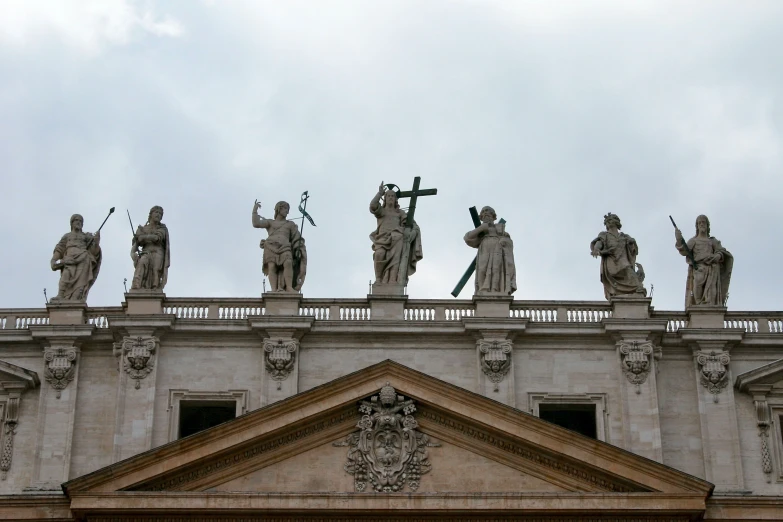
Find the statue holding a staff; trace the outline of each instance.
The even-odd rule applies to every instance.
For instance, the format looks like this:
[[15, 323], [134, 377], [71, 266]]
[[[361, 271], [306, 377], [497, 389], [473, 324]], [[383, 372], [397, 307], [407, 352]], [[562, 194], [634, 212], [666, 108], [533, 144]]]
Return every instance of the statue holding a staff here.
[[306, 275], [307, 255], [305, 244], [297, 226], [293, 221], [286, 220], [291, 206], [285, 201], [278, 202], [274, 208], [274, 217], [270, 219], [263, 218], [257, 213], [261, 205], [257, 199], [254, 204], [252, 215], [252, 223], [254, 228], [265, 228], [269, 231], [267, 239], [261, 240], [260, 247], [264, 250], [263, 257], [263, 273], [268, 277], [272, 292], [300, 292]]
[[147, 290], [162, 291], [166, 284], [170, 262], [170, 249], [168, 228], [161, 221], [163, 214], [163, 207], [155, 206], [150, 209], [147, 223], [137, 228], [133, 237], [131, 256], [135, 269], [130, 292], [137, 290]]

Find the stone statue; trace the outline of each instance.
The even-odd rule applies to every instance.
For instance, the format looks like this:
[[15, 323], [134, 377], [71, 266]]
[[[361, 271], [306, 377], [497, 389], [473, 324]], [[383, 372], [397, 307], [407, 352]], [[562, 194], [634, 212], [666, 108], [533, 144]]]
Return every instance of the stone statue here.
[[170, 260], [170, 247], [168, 229], [161, 221], [163, 214], [163, 209], [159, 206], [155, 206], [150, 209], [147, 225], [138, 227], [132, 241], [131, 257], [135, 269], [131, 287], [131, 291], [138, 290], [153, 290], [162, 291], [166, 284]]
[[642, 265], [637, 263], [638, 247], [634, 238], [620, 231], [622, 225], [619, 216], [609, 212], [604, 218], [605, 232], [601, 232], [590, 244], [591, 253], [593, 257], [601, 257], [600, 272], [600, 279], [603, 284], [605, 297], [608, 301], [612, 297], [620, 295], [633, 295], [646, 296], [646, 290], [643, 286], [644, 272]]
[[685, 256], [689, 266], [686, 287], [685, 306], [704, 305], [725, 306], [728, 296], [729, 286], [733, 265], [733, 256], [721, 245], [720, 241], [710, 235], [710, 222], [706, 215], [699, 215], [695, 221], [696, 235], [685, 243], [680, 229], [675, 229], [676, 247], [680, 254]]
[[486, 206], [481, 209], [479, 217], [482, 222], [481, 225], [465, 234], [464, 241], [468, 246], [478, 249], [476, 260], [475, 295], [510, 295], [517, 289], [515, 265], [513, 251], [513, 243], [509, 235], [505, 230], [505, 223], [495, 224], [497, 217], [493, 207]]
[[102, 256], [100, 245], [100, 232], [93, 234], [83, 232], [83, 217], [78, 214], [73, 214], [70, 220], [71, 231], [63, 236], [55, 247], [50, 264], [53, 271], [61, 270], [58, 294], [51, 301], [86, 301], [87, 296], [90, 289], [96, 280], [101, 266]]
[[[397, 192], [390, 190], [386, 190], [386, 186], [381, 182], [378, 192], [371, 201], [369, 207], [370, 212], [377, 218], [377, 229], [370, 234], [372, 244], [376, 284], [406, 285], [408, 281], [399, 281], [399, 270], [404, 248], [406, 213], [399, 208]], [[408, 259], [407, 278], [415, 273], [417, 262], [423, 258], [420, 229], [414, 221], [408, 241], [410, 241], [410, 251]]]
[[256, 200], [253, 207], [252, 220], [253, 228], [266, 228], [268, 232], [268, 238], [260, 241], [260, 247], [264, 250], [263, 257], [263, 273], [268, 277], [272, 292], [300, 292], [306, 276], [307, 258], [305, 243], [295, 223], [286, 219], [290, 208], [289, 204], [284, 201], [278, 202], [274, 208], [274, 218], [270, 220], [262, 217], [257, 213], [261, 204]]

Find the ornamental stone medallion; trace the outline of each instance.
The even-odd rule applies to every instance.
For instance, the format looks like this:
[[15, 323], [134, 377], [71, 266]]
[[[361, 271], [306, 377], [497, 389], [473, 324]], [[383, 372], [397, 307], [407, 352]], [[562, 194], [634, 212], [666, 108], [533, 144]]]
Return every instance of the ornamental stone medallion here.
[[714, 402], [718, 403], [718, 395], [728, 384], [728, 366], [730, 362], [730, 357], [728, 353], [721, 353], [712, 351], [708, 353], [704, 352], [699, 352], [696, 357], [698, 363], [701, 368], [700, 382], [714, 397]]
[[140, 390], [140, 381], [152, 372], [154, 365], [154, 356], [159, 340], [155, 337], [139, 337], [128, 337], [123, 340], [119, 348], [122, 359], [123, 368], [130, 378], [135, 380], [135, 388]]
[[637, 394], [641, 393], [640, 386], [647, 380], [651, 367], [651, 359], [653, 352], [653, 346], [651, 342], [625, 341], [619, 342], [619, 349], [622, 359], [623, 372], [629, 382], [635, 385]]
[[335, 443], [334, 446], [349, 446], [348, 460], [344, 467], [348, 473], [354, 475], [355, 490], [361, 492], [366, 491], [368, 481], [373, 491], [386, 493], [402, 491], [406, 483], [412, 491], [417, 490], [420, 484], [421, 475], [429, 472], [432, 466], [428, 460], [426, 448], [441, 446], [430, 442], [428, 436], [416, 430], [418, 424], [412, 415], [416, 410], [413, 400], [406, 400], [387, 382], [378, 395], [374, 396], [368, 401], [361, 401], [359, 408], [362, 417], [357, 426], [361, 431], [353, 433], [343, 442]]
[[76, 366], [77, 353], [75, 349], [71, 348], [57, 348], [45, 350], [44, 357], [45, 361], [44, 374], [45, 379], [56, 391], [56, 398], [60, 399], [62, 390], [73, 380]]
[[273, 380], [277, 381], [277, 389], [281, 390], [281, 381], [286, 380], [294, 369], [295, 359], [298, 343], [294, 340], [285, 340], [280, 339], [276, 341], [269, 339], [265, 339], [263, 346], [265, 357], [265, 366], [270, 375]]
[[499, 341], [491, 341], [479, 340], [478, 344], [480, 356], [480, 360], [482, 372], [487, 376], [494, 385], [494, 392], [499, 392], [499, 384], [509, 372], [511, 365], [511, 361], [510, 354], [512, 350], [512, 346], [511, 342], [507, 340]]

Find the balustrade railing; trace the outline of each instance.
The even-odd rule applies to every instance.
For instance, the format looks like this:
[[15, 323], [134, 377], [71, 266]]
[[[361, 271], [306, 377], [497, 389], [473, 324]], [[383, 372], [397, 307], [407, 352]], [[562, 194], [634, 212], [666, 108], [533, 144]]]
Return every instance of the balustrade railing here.
[[[599, 323], [604, 319], [612, 316], [611, 304], [604, 302], [574, 301], [520, 301], [511, 302], [509, 317], [540, 323]], [[178, 319], [191, 320], [243, 320], [251, 316], [265, 315], [265, 310], [262, 298], [169, 298], [163, 302], [163, 313], [175, 315]], [[302, 299], [299, 312], [299, 316], [310, 316], [319, 321], [362, 321], [371, 319], [370, 305], [367, 299]], [[417, 322], [458, 321], [464, 317], [475, 317], [475, 306], [471, 300], [408, 300], [404, 310], [404, 320]], [[764, 334], [768, 333], [783, 334], [783, 312], [741, 311], [726, 313], [723, 327], [741, 329], [746, 332]], [[49, 325], [49, 315], [46, 309], [21, 309], [0, 309], [0, 330], [24, 329], [28, 326]], [[125, 313], [121, 307], [91, 307], [87, 309], [86, 322], [99, 328], [110, 328], [109, 317]], [[684, 311], [653, 311], [650, 318], [667, 320], [666, 332], [673, 333], [688, 326], [688, 313]]]
[[29, 326], [49, 325], [49, 317], [46, 309], [26, 309], [20, 308], [18, 309], [6, 309], [0, 310], [0, 329], [8, 330], [17, 329], [23, 329]]

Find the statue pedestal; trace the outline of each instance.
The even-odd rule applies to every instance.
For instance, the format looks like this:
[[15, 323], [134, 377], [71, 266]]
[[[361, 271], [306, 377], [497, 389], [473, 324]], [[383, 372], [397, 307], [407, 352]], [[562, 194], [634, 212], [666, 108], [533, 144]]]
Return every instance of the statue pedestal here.
[[510, 306], [513, 301], [513, 296], [503, 294], [501, 295], [474, 295], [472, 300], [475, 308], [475, 317], [485, 317], [506, 318], [510, 318]]
[[136, 289], [124, 294], [126, 313], [129, 315], [151, 315], [163, 313], [163, 302], [165, 299], [165, 293], [155, 290], [148, 290]]
[[47, 303], [46, 307], [49, 314], [49, 325], [81, 325], [86, 323], [86, 318], [87, 304], [83, 301], [56, 301]]
[[652, 298], [648, 297], [629, 295], [631, 296], [616, 296], [609, 300], [612, 307], [612, 318], [617, 319], [647, 319], [650, 315], [650, 307]]
[[367, 296], [370, 304], [370, 320], [404, 320], [404, 310], [408, 297], [404, 295], [395, 295], [371, 294]]
[[405, 296], [405, 285], [393, 284], [373, 283], [372, 286], [370, 295], [377, 296], [377, 295], [388, 296]]
[[302, 296], [299, 292], [271, 292], [262, 294], [263, 303], [265, 310], [265, 315], [288, 316], [299, 316]]
[[688, 328], [716, 328], [720, 329], [724, 327], [724, 321], [727, 308], [719, 306], [700, 305], [698, 306], [691, 306], [686, 309], [688, 316]]

